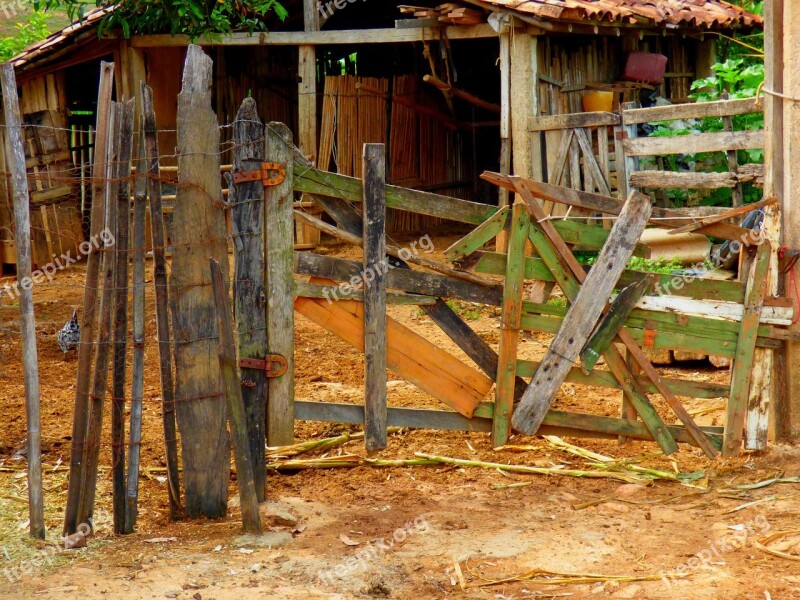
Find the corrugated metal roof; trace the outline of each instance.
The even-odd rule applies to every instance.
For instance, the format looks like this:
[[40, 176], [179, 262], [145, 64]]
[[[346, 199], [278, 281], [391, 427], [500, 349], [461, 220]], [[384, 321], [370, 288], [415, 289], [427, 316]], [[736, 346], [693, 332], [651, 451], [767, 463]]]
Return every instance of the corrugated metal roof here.
[[742, 27], [763, 27], [763, 18], [722, 0], [478, 0], [476, 3], [497, 7], [535, 17], [544, 21], [587, 22], [604, 23], [662, 27], [687, 27], [705, 29], [728, 29]]

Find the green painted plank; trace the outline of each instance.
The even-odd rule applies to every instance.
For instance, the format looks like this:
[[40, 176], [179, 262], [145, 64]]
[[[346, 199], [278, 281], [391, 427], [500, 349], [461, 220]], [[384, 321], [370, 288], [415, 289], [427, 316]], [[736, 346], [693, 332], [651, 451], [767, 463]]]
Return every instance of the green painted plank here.
[[496, 237], [499, 233], [505, 229], [508, 224], [510, 216], [510, 210], [508, 206], [504, 206], [497, 212], [468, 234], [447, 248], [444, 253], [447, 259], [452, 262], [457, 262], [479, 249]]

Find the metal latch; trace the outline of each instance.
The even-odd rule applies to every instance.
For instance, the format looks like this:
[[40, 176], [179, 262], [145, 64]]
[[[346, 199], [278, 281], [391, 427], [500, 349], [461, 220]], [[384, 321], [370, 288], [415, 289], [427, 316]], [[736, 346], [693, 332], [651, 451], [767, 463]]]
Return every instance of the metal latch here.
[[284, 165], [279, 163], [267, 162], [263, 162], [258, 170], [246, 171], [241, 171], [233, 174], [233, 180], [236, 184], [248, 182], [261, 181], [264, 186], [275, 186], [280, 184], [285, 180], [286, 172]]
[[264, 359], [244, 358], [240, 358], [239, 365], [242, 368], [264, 371], [267, 378], [276, 378], [285, 374], [288, 368], [288, 364], [286, 358], [281, 355], [271, 354]]

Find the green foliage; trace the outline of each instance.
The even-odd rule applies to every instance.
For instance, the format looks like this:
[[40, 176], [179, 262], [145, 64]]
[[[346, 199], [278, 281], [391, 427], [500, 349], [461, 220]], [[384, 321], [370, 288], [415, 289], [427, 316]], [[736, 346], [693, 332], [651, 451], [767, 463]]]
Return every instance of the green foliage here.
[[[669, 259], [665, 257], [657, 259], [649, 259], [637, 257], [631, 257], [628, 262], [626, 268], [628, 270], [658, 274], [670, 275], [685, 270], [683, 263], [677, 257]], [[710, 269], [714, 269], [713, 263], [706, 261], [703, 268]], [[587, 264], [592, 265], [596, 262], [596, 257], [592, 257], [587, 260]]]
[[[122, 0], [114, 11], [106, 16], [100, 26], [100, 33], [109, 29], [120, 29], [127, 38], [133, 34], [154, 34], [158, 33], [185, 34], [194, 39], [204, 36], [216, 37], [237, 31], [266, 31], [265, 17], [272, 12], [282, 21], [288, 16], [288, 12], [278, 0]], [[96, 5], [80, 0], [33, 0], [34, 8], [47, 10], [59, 7], [65, 8], [72, 19], [82, 18], [86, 11], [94, 6], [110, 6], [103, 0], [96, 0]]]
[[28, 22], [17, 23], [15, 27], [16, 31], [15, 35], [0, 38], [0, 62], [6, 61], [12, 58], [18, 54], [28, 46], [45, 38], [49, 35], [46, 17], [41, 14], [35, 13], [30, 16]]

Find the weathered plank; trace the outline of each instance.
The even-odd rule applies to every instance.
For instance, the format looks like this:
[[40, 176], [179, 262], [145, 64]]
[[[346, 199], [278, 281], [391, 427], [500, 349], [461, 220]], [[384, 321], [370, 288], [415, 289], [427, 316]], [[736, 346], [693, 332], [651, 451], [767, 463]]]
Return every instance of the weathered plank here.
[[263, 533], [260, 519], [253, 466], [250, 454], [250, 439], [246, 414], [242, 393], [241, 379], [237, 365], [237, 359], [228, 289], [228, 285], [219, 262], [211, 257], [210, 268], [217, 314], [216, 318], [219, 338], [218, 351], [218, 361], [225, 389], [227, 415], [234, 452], [244, 533], [257, 535]]
[[647, 170], [633, 173], [629, 176], [630, 185], [638, 188], [655, 189], [669, 189], [673, 188], [703, 190], [711, 190], [725, 188], [733, 188], [737, 183], [736, 175], [730, 172], [716, 173], [651, 171]]
[[286, 359], [288, 367], [285, 375], [268, 379], [267, 438], [269, 445], [287, 445], [294, 442], [294, 325], [292, 264], [294, 236], [292, 161], [293, 151], [293, 138], [288, 128], [281, 123], [270, 122], [265, 129], [265, 154], [267, 161], [279, 164], [285, 169], [285, 178], [278, 185], [265, 187], [264, 216], [266, 247], [266, 265], [265, 280], [267, 288], [267, 337], [270, 354], [278, 354]]
[[746, 297], [738, 344], [731, 375], [731, 392], [726, 412], [725, 437], [723, 453], [726, 457], [738, 454], [741, 450], [749, 396], [759, 319], [763, 308], [763, 302], [767, 292], [771, 253], [771, 243], [765, 242], [758, 247], [748, 273]]
[[583, 371], [587, 374], [591, 372], [602, 355], [616, 336], [618, 331], [622, 327], [639, 300], [650, 284], [649, 278], [645, 277], [640, 281], [625, 287], [613, 301], [608, 311], [581, 352], [581, 362]]
[[153, 284], [156, 303], [156, 321], [159, 355], [159, 368], [162, 403], [162, 425], [164, 436], [166, 453], [167, 485], [170, 508], [170, 519], [175, 520], [183, 511], [180, 499], [180, 479], [178, 461], [176, 414], [176, 393], [173, 375], [173, 358], [170, 329], [169, 300], [169, 287], [166, 262], [166, 233], [163, 212], [159, 161], [158, 132], [151, 88], [142, 82], [141, 89], [144, 138], [151, 225], [151, 244], [153, 251]]
[[[295, 280], [294, 285], [294, 297], [323, 299], [329, 302], [334, 302], [342, 300], [352, 300], [363, 302], [365, 295], [363, 290], [348, 285], [344, 288], [332, 284], [324, 285]], [[398, 292], [387, 292], [385, 296], [388, 304], [400, 304], [422, 306], [430, 306], [436, 304], [437, 298], [428, 296]], [[325, 274], [312, 273], [309, 275], [325, 277]]]
[[[6, 129], [6, 145], [8, 168], [11, 173], [9, 181], [13, 200], [15, 227], [14, 234], [18, 280], [20, 281], [19, 300], [20, 327], [24, 373], [27, 442], [29, 531], [31, 537], [44, 540], [45, 534], [41, 455], [40, 396], [38, 361], [33, 297], [31, 287], [32, 260], [30, 208], [21, 118], [14, 67], [8, 62], [0, 66], [0, 84], [2, 88], [4, 124]], [[78, 417], [77, 412], [74, 416], [77, 423]]]
[[572, 303], [559, 331], [549, 348], [514, 414], [513, 423], [516, 429], [531, 434], [537, 430], [563, 381], [576, 360], [603, 312], [606, 304], [601, 300], [608, 298], [633, 251], [636, 243], [644, 230], [652, 209], [650, 198], [634, 192], [629, 198], [613, 228], [607, 242]]
[[120, 139], [120, 145], [116, 178], [120, 181], [116, 199], [116, 238], [113, 256], [114, 317], [112, 417], [113, 517], [115, 534], [121, 534], [125, 532], [126, 503], [125, 498], [126, 482], [125, 473], [125, 422], [126, 370], [127, 347], [130, 240], [130, 181], [133, 140], [135, 100], [131, 98], [124, 105]]
[[492, 437], [493, 447], [499, 447], [505, 444], [511, 431], [511, 419], [514, 408], [516, 367], [524, 286], [524, 264], [530, 220], [529, 212], [523, 203], [517, 201], [512, 207], [512, 220], [508, 248], [508, 257], [504, 287], [496, 379], [495, 406]]
[[[386, 284], [387, 288], [430, 297], [450, 298], [496, 306], [500, 305], [502, 297], [502, 287], [499, 285], [492, 287], [479, 286], [462, 280], [440, 274], [417, 271], [398, 267], [394, 264], [387, 262]], [[308, 252], [294, 252], [294, 273], [321, 277], [349, 283], [360, 276], [362, 268], [358, 262], [336, 257], [319, 255]], [[396, 301], [390, 292], [387, 296], [390, 302]], [[413, 303], [416, 297], [410, 296], [405, 300]], [[350, 299], [356, 299], [358, 292], [354, 292], [355, 296]], [[415, 300], [425, 300], [423, 297]]]
[[639, 109], [624, 110], [622, 114], [625, 124], [630, 125], [685, 119], [717, 118], [725, 116], [734, 116], [753, 113], [762, 112], [763, 108], [758, 98], [748, 98], [733, 100], [725, 100], [713, 102], [688, 104], [679, 104]]
[[691, 154], [720, 151], [758, 149], [763, 148], [765, 144], [763, 130], [749, 130], [737, 132], [717, 132], [671, 137], [628, 138], [622, 142], [627, 156], [655, 156], [677, 154]]
[[363, 217], [364, 262], [363, 266], [365, 383], [365, 444], [367, 452], [375, 452], [386, 448], [388, 435], [386, 422], [387, 400], [386, 369], [386, 286], [385, 275], [387, 268], [386, 254], [385, 163], [385, 147], [381, 144], [365, 144], [363, 151], [363, 180], [364, 184]]
[[593, 183], [602, 194], [609, 196], [611, 195], [610, 189], [605, 175], [597, 161], [593, 151], [592, 144], [589, 135], [585, 129], [575, 129], [575, 137], [584, 155], [584, 162]]
[[[67, 535], [75, 533], [80, 522], [78, 516], [82, 487], [84, 466], [83, 455], [88, 425], [92, 358], [93, 354], [97, 306], [99, 272], [101, 261], [101, 254], [91, 251], [86, 260], [86, 274], [77, 361], [78, 365], [75, 398], [68, 492], [63, 533]], [[104, 226], [103, 182], [107, 159], [108, 136], [114, 69], [114, 64], [102, 62], [100, 68], [100, 77], [98, 93], [94, 156], [91, 191], [92, 202], [90, 232], [91, 236], [99, 235]]]
[[777, 197], [764, 198], [760, 201], [744, 206], [739, 206], [733, 209], [725, 211], [719, 214], [700, 218], [695, 223], [691, 223], [681, 228], [671, 230], [668, 234], [673, 235], [681, 233], [694, 231], [704, 226], [714, 223], [736, 218], [777, 203]]
[[173, 250], [170, 289], [175, 340], [176, 405], [177, 421], [181, 437], [186, 512], [188, 516], [224, 517], [227, 510], [227, 491], [230, 468], [230, 446], [226, 431], [226, 411], [223, 401], [223, 386], [217, 354], [217, 334], [216, 311], [208, 261], [210, 256], [220, 261], [225, 279], [228, 271], [227, 236], [223, 211], [218, 199], [222, 197], [219, 170], [219, 131], [217, 118], [211, 107], [212, 63], [199, 46], [190, 45], [186, 58], [181, 92], [178, 97], [178, 167], [179, 182], [173, 215], [172, 242]]
[[493, 215], [464, 237], [459, 240], [446, 249], [444, 254], [450, 262], [457, 262], [477, 250], [496, 237], [507, 225], [510, 215], [510, 211], [508, 206], [503, 206]]
[[[264, 187], [261, 181], [247, 181], [234, 184], [232, 175], [227, 175], [230, 194], [227, 202], [231, 205], [231, 222], [236, 241], [234, 245], [234, 305], [240, 357], [263, 360], [267, 354], [266, 294], [264, 279], [265, 264], [264, 247]], [[242, 369], [243, 380], [248, 384], [241, 386], [257, 497], [259, 502], [265, 501], [267, 480], [265, 447], [266, 443], [267, 381], [266, 372], [261, 369]], [[246, 98], [239, 108], [233, 128], [235, 149], [233, 155], [233, 174], [258, 170], [264, 159], [263, 126], [259, 118], [254, 98]]]
[[[470, 417], [475, 408], [491, 390], [492, 382], [488, 377], [462, 363], [424, 338], [387, 316], [387, 364], [389, 369], [462, 414]], [[363, 311], [361, 303], [350, 301], [342, 301], [330, 303], [321, 300], [297, 298], [294, 307], [301, 314], [337, 336], [360, 351], [364, 350]]]
[[585, 113], [579, 113], [545, 116], [539, 116], [531, 117], [528, 121], [528, 132], [534, 132], [582, 128], [588, 128], [602, 126], [611, 126], [618, 125], [621, 121], [619, 114], [607, 112], [587, 112]]

